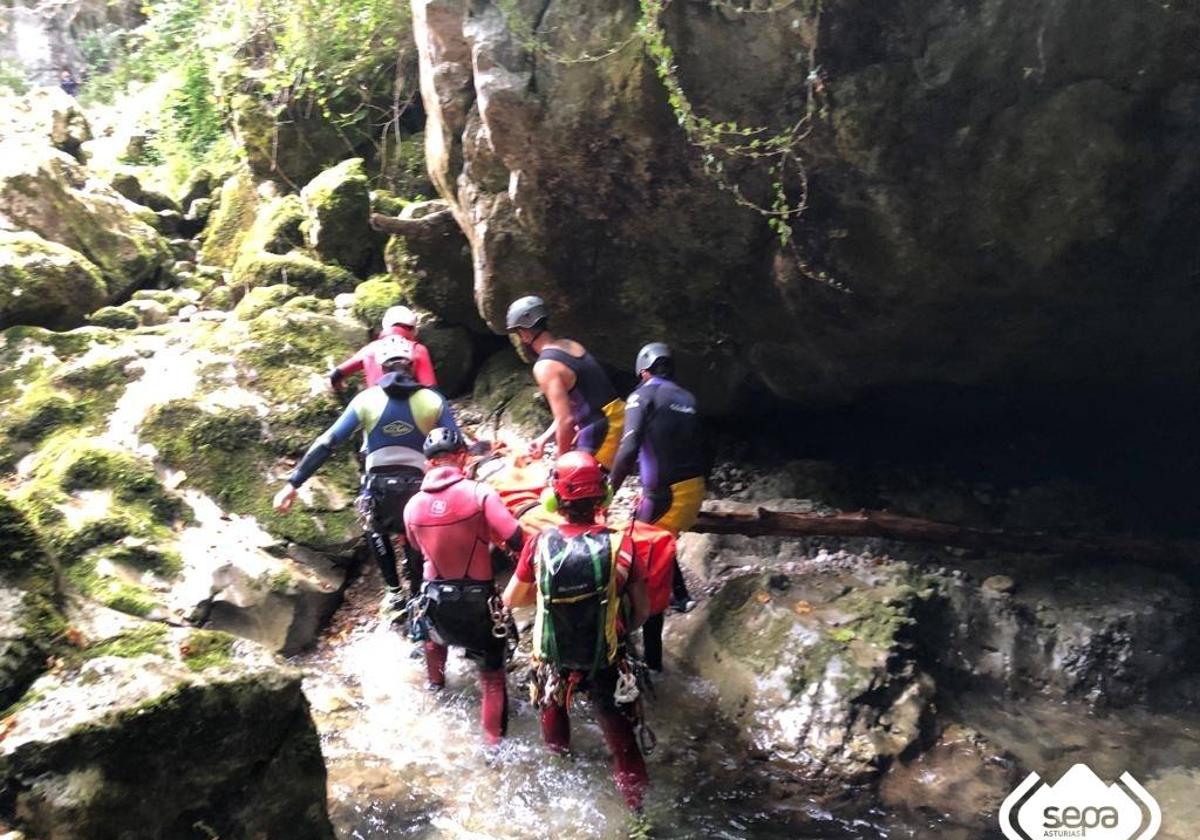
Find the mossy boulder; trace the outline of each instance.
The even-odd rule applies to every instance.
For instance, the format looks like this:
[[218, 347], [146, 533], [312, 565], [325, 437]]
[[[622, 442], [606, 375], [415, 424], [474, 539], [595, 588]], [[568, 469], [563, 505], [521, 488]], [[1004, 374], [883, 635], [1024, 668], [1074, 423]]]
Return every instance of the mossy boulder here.
[[131, 291], [156, 279], [169, 264], [172, 256], [168, 242], [139, 213], [138, 208], [113, 191], [100, 185], [71, 157], [50, 148], [34, 148], [17, 141], [0, 142], [0, 217], [12, 228], [29, 231], [78, 253], [98, 268], [105, 281], [109, 300], [123, 300]]
[[261, 286], [250, 289], [234, 309], [235, 316], [242, 320], [247, 321], [253, 320], [266, 311], [277, 307], [299, 294], [299, 288], [289, 285], [273, 285], [271, 286]]
[[49, 653], [61, 642], [65, 624], [57, 604], [58, 578], [57, 564], [27, 512], [7, 495], [0, 494], [0, 709], [8, 708], [45, 669]]
[[379, 330], [383, 315], [389, 307], [401, 304], [409, 305], [402, 288], [395, 278], [386, 274], [376, 275], [357, 285], [354, 289], [353, 313], [371, 330]]
[[[919, 668], [913, 653], [911, 624], [934, 590], [928, 581], [905, 564], [846, 563], [840, 570], [795, 572], [774, 555], [760, 557], [761, 567], [721, 581], [716, 591], [689, 620], [686, 660], [715, 684], [722, 712], [741, 726], [746, 739], [756, 748], [802, 769], [808, 776], [828, 782], [861, 783], [874, 779], [895, 757], [919, 745], [928, 733], [935, 682]], [[803, 549], [791, 541], [788, 556], [801, 560]], [[733, 547], [711, 541], [708, 549], [732, 551]]]
[[4, 114], [0, 116], [0, 139], [9, 136], [23, 136], [30, 139], [43, 140], [54, 148], [82, 161], [84, 160], [83, 145], [92, 139], [92, 131], [86, 116], [76, 100], [56, 86], [38, 87], [23, 97], [6, 99], [4, 106]]
[[527, 433], [538, 433], [544, 430], [552, 418], [545, 400], [533, 379], [530, 367], [521, 362], [513, 350], [503, 349], [489, 356], [478, 371], [474, 382], [473, 399], [485, 415], [485, 419], [506, 422]]
[[231, 269], [238, 258], [243, 241], [253, 226], [261, 199], [257, 191], [254, 178], [250, 171], [241, 169], [228, 177], [220, 187], [219, 196], [204, 232], [204, 242], [200, 256], [204, 263]]
[[[228, 105], [235, 133], [250, 170], [260, 179], [274, 179], [297, 185], [306, 183], [323, 169], [345, 156], [347, 149], [347, 134], [343, 129], [333, 125], [322, 116], [321, 109], [309, 107], [298, 102], [282, 106], [274, 104], [271, 97], [257, 90], [258, 83], [235, 69], [223, 82], [232, 92], [223, 98]], [[367, 137], [360, 136], [353, 138], [356, 143], [369, 142]]]
[[301, 689], [301, 676], [254, 645], [219, 634], [166, 628], [161, 632], [134, 624], [92, 644], [76, 661], [37, 681], [6, 723], [7, 735], [0, 749], [0, 783], [14, 795], [0, 806], [0, 819], [32, 836], [145, 837], [191, 837], [200, 825], [221, 837], [284, 836], [307, 840], [331, 840], [333, 834], [326, 813], [325, 773], [318, 738]]
[[202, 199], [208, 199], [221, 181], [211, 170], [202, 166], [194, 169], [189, 175], [182, 188], [178, 204], [186, 211], [190, 209], [195, 201]]
[[303, 188], [301, 195], [307, 216], [305, 232], [307, 242], [323, 260], [335, 262], [350, 271], [358, 273], [367, 270], [374, 260], [374, 235], [369, 225], [370, 201], [367, 177], [362, 159], [351, 158], [318, 175]]
[[475, 299], [473, 271], [469, 245], [446, 201], [426, 201], [407, 204], [387, 229], [400, 231], [391, 236], [384, 249], [384, 259], [389, 272], [399, 285], [403, 296], [410, 304], [432, 312], [439, 321], [466, 327], [478, 333], [491, 333], [478, 313]]
[[89, 315], [87, 319], [90, 324], [111, 329], [135, 329], [141, 325], [137, 313], [123, 307], [107, 306], [99, 309]]
[[110, 180], [110, 184], [115, 191], [131, 201], [149, 208], [157, 213], [165, 211], [171, 211], [177, 214], [181, 212], [181, 207], [171, 197], [152, 189], [146, 188], [134, 172], [126, 170], [122, 170], [115, 173]]
[[0, 328], [21, 324], [45, 326], [60, 329], [79, 325], [87, 314], [102, 306], [108, 298], [108, 290], [100, 271], [85, 257], [67, 247], [47, 240], [32, 232], [15, 233], [0, 230]]
[[232, 285], [241, 291], [261, 286], [290, 285], [301, 291], [331, 297], [339, 292], [348, 291], [354, 287], [354, 276], [341, 267], [320, 262], [297, 250], [284, 254], [261, 253], [239, 260], [234, 269]]
[[442, 325], [430, 325], [420, 328], [419, 339], [428, 348], [436, 373], [440, 390], [450, 396], [457, 396], [464, 392], [470, 384], [471, 375], [475, 368], [475, 346], [471, 333], [463, 327]]
[[242, 245], [244, 255], [252, 256], [260, 252], [282, 255], [304, 245], [303, 225], [306, 219], [305, 208], [297, 195], [286, 195], [271, 199], [261, 206], [250, 230]]

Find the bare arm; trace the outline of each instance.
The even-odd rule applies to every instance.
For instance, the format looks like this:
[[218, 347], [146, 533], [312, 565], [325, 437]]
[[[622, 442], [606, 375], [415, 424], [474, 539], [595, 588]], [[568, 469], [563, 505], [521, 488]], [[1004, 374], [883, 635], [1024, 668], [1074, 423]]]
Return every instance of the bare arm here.
[[568, 376], [569, 370], [560, 363], [550, 360], [544, 360], [534, 365], [534, 376], [543, 394], [546, 398], [554, 418], [553, 422], [538, 440], [543, 446], [553, 435], [560, 455], [570, 449], [575, 433], [575, 429], [570, 409]]
[[505, 606], [511, 608], [530, 605], [535, 602], [535, 586], [531, 583], [522, 582], [514, 575], [509, 581], [502, 597]]

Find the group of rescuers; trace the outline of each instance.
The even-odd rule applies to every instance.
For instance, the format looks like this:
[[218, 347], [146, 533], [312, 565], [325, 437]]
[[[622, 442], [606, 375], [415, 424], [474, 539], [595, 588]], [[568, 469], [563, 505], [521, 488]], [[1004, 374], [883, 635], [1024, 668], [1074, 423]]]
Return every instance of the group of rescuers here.
[[[549, 428], [530, 443], [526, 455], [539, 460], [548, 441], [556, 441], [557, 455], [542, 504], [562, 519], [529, 538], [493, 488], [467, 477], [468, 447], [448, 403], [438, 391], [428, 351], [417, 339], [415, 313], [401, 305], [387, 310], [379, 337], [329, 375], [333, 388], [341, 390], [346, 377], [362, 370], [368, 387], [353, 398], [337, 421], [314, 442], [274, 499], [277, 512], [287, 513], [300, 488], [356, 429], [363, 428], [364, 477], [359, 510], [388, 589], [384, 606], [407, 616], [411, 639], [422, 641], [430, 691], [444, 687], [447, 646], [461, 646], [478, 667], [486, 744], [497, 746], [507, 728], [506, 662], [516, 639], [509, 608], [535, 605], [530, 693], [540, 710], [543, 738], [551, 751], [565, 754], [570, 744], [569, 708], [576, 690], [588, 694], [612, 757], [613, 778], [630, 808], [640, 809], [648, 778], [641, 747], [639, 686], [646, 666], [661, 671], [663, 611], [650, 616], [647, 560], [636, 547], [629, 527], [607, 528], [603, 513], [637, 462], [642, 488], [634, 518], [677, 536], [694, 522], [705, 493], [705, 462], [694, 396], [675, 382], [672, 353], [665, 343], [646, 344], [637, 355], [635, 370], [641, 382], [626, 401], [621, 400], [604, 369], [580, 343], [553, 334], [544, 300], [531, 295], [512, 302], [505, 323], [527, 356], [537, 355], [532, 372], [554, 415]], [[669, 606], [682, 613], [694, 605], [672, 553]], [[495, 587], [493, 555], [497, 549], [518, 561], [501, 599]], [[644, 658], [639, 660], [628, 636], [642, 626]], [[394, 542], [402, 545], [404, 558], [399, 572]]]

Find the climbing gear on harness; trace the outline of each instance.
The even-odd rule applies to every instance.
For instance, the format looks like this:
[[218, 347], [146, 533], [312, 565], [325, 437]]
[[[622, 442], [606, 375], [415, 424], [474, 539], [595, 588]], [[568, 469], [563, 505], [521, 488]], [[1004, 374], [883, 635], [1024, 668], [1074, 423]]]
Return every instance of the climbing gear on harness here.
[[627, 666], [618, 670], [619, 671], [614, 693], [614, 701], [619, 705], [633, 703], [641, 695], [637, 684], [637, 680], [632, 671]]

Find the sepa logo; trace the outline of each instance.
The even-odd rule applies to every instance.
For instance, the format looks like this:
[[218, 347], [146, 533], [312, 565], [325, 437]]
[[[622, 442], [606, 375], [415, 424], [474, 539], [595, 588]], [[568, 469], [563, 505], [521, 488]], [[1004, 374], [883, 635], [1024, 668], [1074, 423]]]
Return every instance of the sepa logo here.
[[1053, 838], [1086, 838], [1090, 840], [1151, 840], [1159, 831], [1162, 819], [1159, 806], [1152, 796], [1127, 772], [1116, 782], [1108, 786], [1085, 764], [1075, 764], [1054, 785], [1048, 785], [1035, 773], [1031, 773], [1005, 800], [1000, 809], [1000, 823], [1004, 836], [1009, 840], [1049, 840]]

